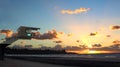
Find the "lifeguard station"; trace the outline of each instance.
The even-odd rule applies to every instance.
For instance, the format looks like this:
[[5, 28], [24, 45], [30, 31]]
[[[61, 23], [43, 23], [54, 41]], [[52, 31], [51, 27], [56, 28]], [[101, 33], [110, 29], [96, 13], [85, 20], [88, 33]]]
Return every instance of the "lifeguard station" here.
[[0, 60], [4, 60], [4, 51], [6, 47], [6, 46], [11, 45], [11, 44], [19, 39], [25, 39], [29, 40], [34, 37], [34, 33], [41, 28], [30, 27], [24, 26], [20, 26], [17, 30], [17, 34], [14, 36], [8, 38], [4, 38], [7, 39], [1, 43], [0, 44]]

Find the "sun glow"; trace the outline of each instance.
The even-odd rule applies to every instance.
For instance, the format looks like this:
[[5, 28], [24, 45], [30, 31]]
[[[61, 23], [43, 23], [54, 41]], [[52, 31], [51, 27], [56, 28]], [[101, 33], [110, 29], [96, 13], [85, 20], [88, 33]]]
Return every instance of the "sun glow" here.
[[118, 53], [120, 52], [114, 51], [104, 51], [92, 50], [88, 50], [88, 54], [96, 54], [109, 53]]
[[101, 52], [94, 50], [90, 50], [89, 49], [88, 54], [97, 54]]
[[80, 54], [101, 54], [106, 53], [104, 54], [111, 53], [120, 53], [119, 51], [112, 51], [108, 50], [110, 51], [103, 50], [105, 51], [97, 50], [85, 49], [81, 50], [67, 50], [68, 54], [70, 52]]
[[98, 54], [102, 52], [94, 50], [86, 49], [84, 50], [77, 50], [75, 51], [67, 50], [67, 52], [71, 52], [79, 54]]

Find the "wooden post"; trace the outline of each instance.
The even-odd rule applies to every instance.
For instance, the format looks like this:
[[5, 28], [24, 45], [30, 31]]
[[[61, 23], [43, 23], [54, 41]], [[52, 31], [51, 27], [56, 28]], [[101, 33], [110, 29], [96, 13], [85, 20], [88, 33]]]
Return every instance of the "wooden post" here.
[[6, 46], [10, 45], [8, 44], [0, 44], [0, 60], [4, 61], [2, 60], [4, 60], [4, 55]]

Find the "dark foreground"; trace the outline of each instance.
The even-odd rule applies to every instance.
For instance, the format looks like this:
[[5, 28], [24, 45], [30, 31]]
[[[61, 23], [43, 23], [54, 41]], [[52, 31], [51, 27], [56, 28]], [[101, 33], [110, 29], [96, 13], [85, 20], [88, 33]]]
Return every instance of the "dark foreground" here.
[[15, 59], [11, 59], [5, 58], [4, 61], [1, 61], [0, 59], [0, 67], [72, 67], [70, 66], [66, 66], [60, 65], [50, 64], [37, 62], [28, 61]]
[[37, 62], [46, 63], [53, 64], [57, 65], [55, 64], [60, 65], [68, 66], [79, 67], [120, 67], [120, 59], [108, 58], [98, 58], [100, 59], [96, 58], [85, 58], [71, 57], [64, 57], [66, 58], [60, 57], [8, 57], [10, 58], [24, 60]]

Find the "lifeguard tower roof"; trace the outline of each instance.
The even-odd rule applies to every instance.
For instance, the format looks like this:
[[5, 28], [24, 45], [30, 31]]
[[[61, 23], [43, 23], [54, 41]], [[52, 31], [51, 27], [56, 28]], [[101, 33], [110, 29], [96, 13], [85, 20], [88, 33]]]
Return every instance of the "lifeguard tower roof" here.
[[18, 31], [18, 33], [17, 37], [21, 39], [30, 39], [34, 36], [34, 32], [40, 29], [40, 28], [33, 27], [21, 26], [20, 26], [17, 31]]
[[22, 26], [21, 26], [17, 29], [26, 29], [37, 30], [41, 28], [32, 27]]

